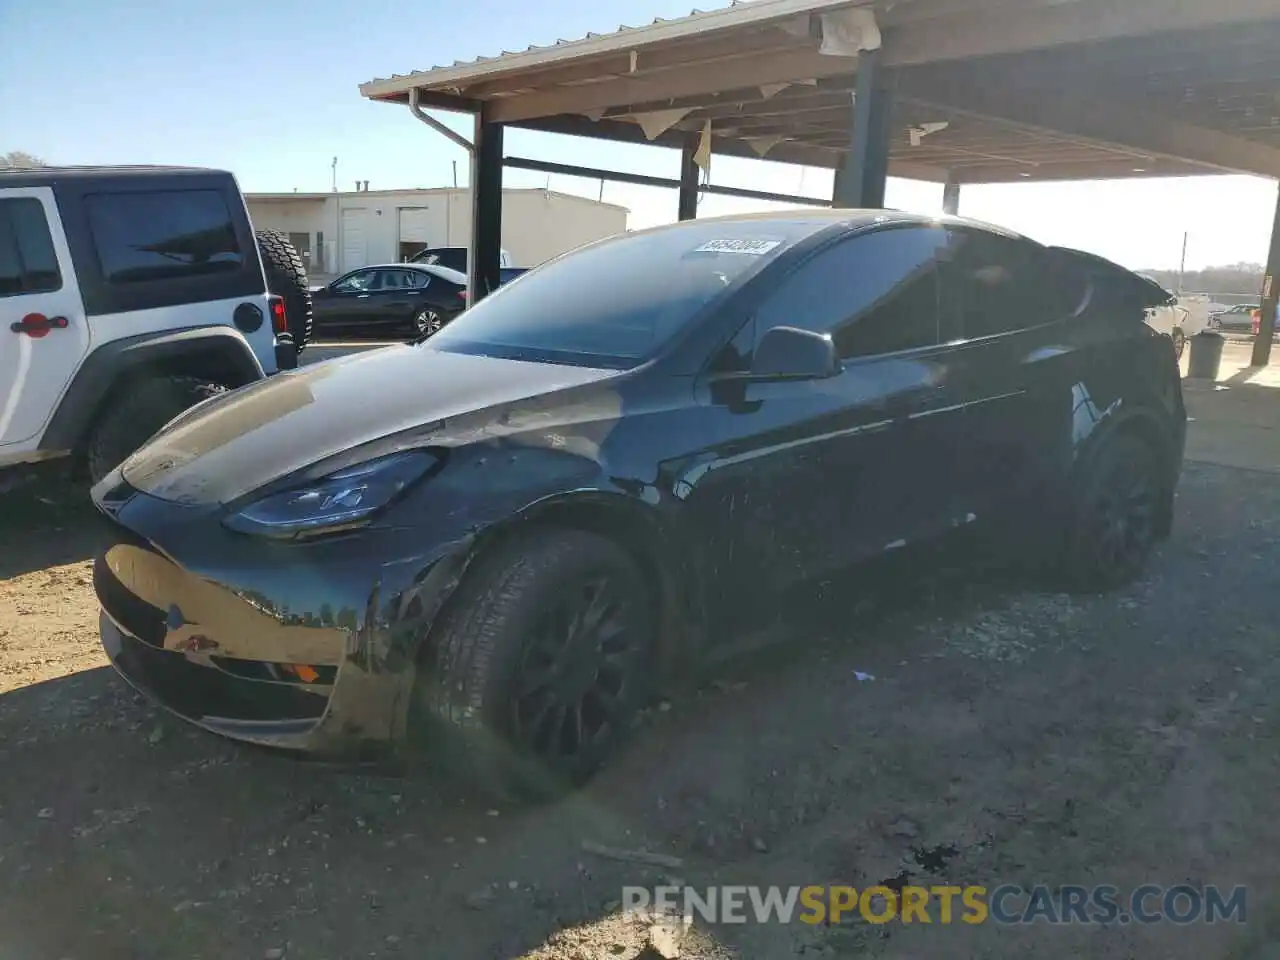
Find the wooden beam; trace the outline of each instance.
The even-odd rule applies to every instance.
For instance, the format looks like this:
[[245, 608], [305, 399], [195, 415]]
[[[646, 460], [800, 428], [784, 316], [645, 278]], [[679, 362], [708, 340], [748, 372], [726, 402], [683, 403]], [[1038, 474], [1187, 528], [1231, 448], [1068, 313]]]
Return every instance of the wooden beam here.
[[789, 49], [773, 54], [758, 53], [706, 64], [693, 64], [660, 72], [651, 76], [625, 77], [572, 87], [562, 87], [493, 101], [493, 113], [498, 122], [514, 122], [561, 114], [585, 114], [617, 106], [711, 95], [723, 91], [856, 73], [857, 57], [824, 56], [812, 49]]
[[[780, 30], [776, 25], [770, 25], [755, 30], [697, 38], [663, 46], [639, 49], [628, 51], [577, 61], [563, 67], [539, 72], [525, 78], [531, 89], [546, 89], [558, 86], [595, 82], [612, 77], [621, 77], [636, 73], [647, 75], [692, 63], [707, 63], [765, 52], [773, 52], [786, 47], [815, 49], [812, 45]], [[463, 87], [467, 96], [482, 99], [511, 93], [520, 83], [518, 77], [477, 82]]]
[[[568, 115], [517, 122], [511, 126], [556, 134], [602, 139], [663, 148], [680, 149], [685, 134], [682, 130], [670, 130], [651, 142], [638, 126], [632, 123], [614, 120], [592, 121], [585, 117]], [[838, 147], [828, 148], [814, 146], [800, 142], [782, 142], [773, 147], [763, 159], [771, 161], [832, 170], [842, 164], [848, 141], [842, 141]], [[945, 182], [947, 174], [945, 169], [910, 160], [896, 160], [891, 162], [890, 176], [934, 182]], [[762, 159], [751, 145], [743, 140], [713, 136], [713, 157], [717, 155], [751, 159]]]
[[1268, 146], [1159, 115], [1142, 103], [1125, 104], [1093, 97], [1077, 99], [1068, 90], [1053, 98], [1029, 98], [1016, 89], [951, 81], [929, 88], [907, 76], [901, 79], [900, 95], [943, 107], [954, 106], [985, 116], [1051, 132], [1057, 132], [1130, 149], [1145, 155], [1183, 161], [1228, 172], [1240, 172], [1280, 178], [1280, 150]]

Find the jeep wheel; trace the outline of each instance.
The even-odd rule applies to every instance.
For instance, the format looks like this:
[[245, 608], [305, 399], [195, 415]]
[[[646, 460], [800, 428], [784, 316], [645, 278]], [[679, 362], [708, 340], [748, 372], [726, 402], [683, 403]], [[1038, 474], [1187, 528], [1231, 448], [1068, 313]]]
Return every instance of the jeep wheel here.
[[142, 445], [171, 420], [194, 405], [226, 391], [224, 386], [188, 377], [174, 376], [170, 377], [150, 377], [136, 384], [123, 387], [109, 399], [106, 411], [94, 426], [85, 447], [85, 461], [91, 480], [95, 484]]
[[285, 234], [276, 230], [259, 230], [256, 235], [269, 292], [283, 299], [290, 332], [297, 352], [301, 353], [311, 338], [313, 321], [313, 304], [305, 268], [299, 255]]

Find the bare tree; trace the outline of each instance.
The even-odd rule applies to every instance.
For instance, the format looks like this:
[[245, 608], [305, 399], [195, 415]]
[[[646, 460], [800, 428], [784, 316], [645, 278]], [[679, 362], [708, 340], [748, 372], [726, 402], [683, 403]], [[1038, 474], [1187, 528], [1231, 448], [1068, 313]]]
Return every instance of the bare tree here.
[[11, 151], [0, 155], [0, 169], [17, 169], [39, 167], [47, 165], [43, 160], [31, 154], [21, 151]]

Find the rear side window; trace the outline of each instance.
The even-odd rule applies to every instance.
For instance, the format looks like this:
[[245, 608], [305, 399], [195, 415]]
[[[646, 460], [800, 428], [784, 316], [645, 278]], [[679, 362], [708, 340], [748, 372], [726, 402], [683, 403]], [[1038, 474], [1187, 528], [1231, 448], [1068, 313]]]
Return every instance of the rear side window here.
[[56, 291], [61, 288], [62, 283], [55, 250], [42, 203], [34, 198], [25, 197], [0, 200], [0, 297]]
[[951, 251], [948, 258], [946, 300], [959, 310], [962, 335], [969, 340], [1027, 329], [1060, 319], [1061, 313], [1049, 288], [1050, 281], [1039, 247], [1024, 241], [976, 231], [952, 231]]
[[104, 278], [114, 284], [174, 279], [240, 271], [245, 257], [236, 236], [231, 213], [221, 192], [214, 190], [174, 190], [164, 191], [89, 194], [84, 198], [90, 229]]

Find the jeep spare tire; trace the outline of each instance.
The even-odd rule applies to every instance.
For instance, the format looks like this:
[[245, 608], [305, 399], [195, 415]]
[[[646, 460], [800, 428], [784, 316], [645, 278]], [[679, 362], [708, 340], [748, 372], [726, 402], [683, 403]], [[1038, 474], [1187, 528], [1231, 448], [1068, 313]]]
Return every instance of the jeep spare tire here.
[[121, 383], [108, 398], [104, 411], [93, 427], [85, 445], [85, 462], [91, 481], [95, 484], [142, 446], [157, 432], [180, 414], [199, 403], [226, 392], [225, 386], [186, 376], [149, 376], [139, 381]]
[[283, 299], [290, 333], [297, 352], [301, 353], [311, 337], [313, 320], [312, 299], [305, 267], [297, 251], [284, 233], [276, 230], [258, 230], [256, 236], [267, 284], [268, 292]]

